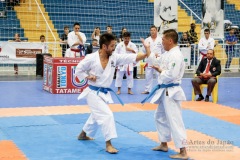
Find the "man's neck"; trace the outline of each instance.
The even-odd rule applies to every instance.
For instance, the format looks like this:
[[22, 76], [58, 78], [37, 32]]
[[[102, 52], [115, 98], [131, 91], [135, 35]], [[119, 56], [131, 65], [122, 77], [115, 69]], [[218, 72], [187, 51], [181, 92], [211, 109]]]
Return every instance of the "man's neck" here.
[[100, 59], [105, 59], [103, 60], [109, 59], [109, 57], [104, 50], [100, 49], [99, 52]]

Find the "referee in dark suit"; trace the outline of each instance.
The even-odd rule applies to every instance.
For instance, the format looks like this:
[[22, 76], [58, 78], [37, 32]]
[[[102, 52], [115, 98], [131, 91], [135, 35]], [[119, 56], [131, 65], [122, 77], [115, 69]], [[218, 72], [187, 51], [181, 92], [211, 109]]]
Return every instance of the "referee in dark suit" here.
[[199, 95], [199, 96], [196, 100], [196, 101], [200, 101], [204, 99], [204, 98], [201, 92], [200, 87], [201, 84], [208, 84], [207, 90], [207, 94], [204, 101], [209, 102], [209, 96], [211, 96], [212, 91], [217, 81], [216, 76], [220, 75], [221, 73], [221, 67], [220, 60], [216, 59], [214, 56], [214, 50], [211, 49], [207, 51], [207, 58], [202, 59], [200, 63], [196, 72], [197, 76], [198, 77], [193, 78], [192, 81], [192, 87], [193, 85], [195, 95]]

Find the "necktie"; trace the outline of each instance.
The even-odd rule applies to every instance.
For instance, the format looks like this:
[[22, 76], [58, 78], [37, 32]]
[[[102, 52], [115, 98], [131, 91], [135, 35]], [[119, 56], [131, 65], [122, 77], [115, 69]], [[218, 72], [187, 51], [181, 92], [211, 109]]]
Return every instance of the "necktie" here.
[[210, 60], [208, 60], [208, 62], [205, 73], [208, 73], [210, 69]]

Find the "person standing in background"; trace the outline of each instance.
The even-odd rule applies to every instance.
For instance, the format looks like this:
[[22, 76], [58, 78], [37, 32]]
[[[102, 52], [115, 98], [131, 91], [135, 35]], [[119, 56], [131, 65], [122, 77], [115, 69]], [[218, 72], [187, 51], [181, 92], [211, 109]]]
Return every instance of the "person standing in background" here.
[[[163, 48], [162, 44], [162, 40], [160, 36], [158, 36], [158, 34], [157, 27], [154, 25], [150, 27], [150, 32], [151, 36], [144, 40], [150, 45], [150, 49], [151, 53], [149, 57], [147, 58], [146, 59], [146, 65], [144, 66], [145, 70], [145, 88], [142, 94], [149, 94], [149, 93], [152, 89], [153, 78], [154, 76], [155, 71], [152, 67], [157, 61], [157, 60], [160, 56], [160, 55], [164, 53], [165, 51]], [[146, 51], [143, 47], [143, 52], [146, 53]]]
[[226, 50], [227, 60], [225, 66], [225, 70], [226, 72], [230, 72], [230, 69], [229, 69], [232, 59], [232, 58], [234, 55], [235, 49], [235, 45], [238, 41], [238, 40], [234, 33], [235, 31], [234, 27], [233, 29], [232, 27], [229, 32], [229, 35], [226, 36], [226, 48], [225, 52]]
[[86, 37], [84, 33], [80, 32], [80, 25], [77, 21], [76, 23], [74, 23], [73, 27], [73, 31], [68, 34], [68, 39], [67, 41], [70, 48], [66, 51], [65, 57], [80, 57], [85, 56], [84, 53], [85, 51], [84, 46], [86, 42]]
[[69, 27], [68, 26], [64, 26], [64, 33], [61, 35], [60, 40], [61, 45], [62, 49], [62, 57], [65, 57], [66, 50], [70, 47], [69, 46], [67, 42], [68, 38], [69, 31]]
[[[132, 88], [133, 88], [134, 81], [133, 80], [133, 63], [129, 63], [131, 64], [128, 64], [117, 66], [117, 71], [116, 76], [115, 87], [119, 88], [118, 89], [117, 94], [121, 94], [121, 88], [123, 79], [123, 75], [125, 74], [127, 78], [128, 95], [129, 94], [131, 94], [132, 96], [133, 93], [131, 89]], [[138, 52], [137, 46], [133, 43], [130, 41], [131, 37], [131, 33], [127, 32], [124, 32], [122, 36], [123, 36], [123, 42], [118, 43], [118, 44], [114, 52], [114, 54], [137, 54]]]
[[96, 39], [97, 40], [97, 44], [99, 44], [99, 41], [101, 33], [100, 27], [96, 27], [93, 32], [91, 36], [92, 40]]

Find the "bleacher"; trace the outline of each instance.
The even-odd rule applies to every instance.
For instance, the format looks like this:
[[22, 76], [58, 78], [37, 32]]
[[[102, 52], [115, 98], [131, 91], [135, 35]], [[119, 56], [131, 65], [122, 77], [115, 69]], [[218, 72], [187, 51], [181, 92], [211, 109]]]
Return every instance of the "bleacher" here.
[[0, 25], [1, 23], [0, 30], [0, 41], [4, 41], [13, 40], [14, 38], [15, 33], [19, 33], [22, 40], [27, 40], [27, 37], [24, 37], [24, 30], [25, 29], [21, 28], [19, 19], [17, 19], [16, 12], [13, 10], [6, 10], [6, 2], [2, 2], [1, 0], [0, 5], [0, 11], [4, 10], [6, 15], [6, 17], [0, 17]]
[[50, 18], [53, 22], [54, 25], [57, 30], [59, 35], [63, 33], [63, 26], [68, 25], [72, 30], [72, 25], [76, 22], [80, 22], [81, 26], [81, 31], [87, 35], [88, 41], [86, 42], [90, 42], [91, 40], [90, 38], [94, 28], [98, 25], [101, 29], [101, 33], [105, 32], [107, 25], [113, 25], [113, 31], [118, 37], [122, 27], [126, 27], [132, 34], [132, 39], [138, 42], [140, 37], [145, 37], [148, 35], [150, 26], [153, 24], [153, 3], [148, 2], [147, 0], [129, 1], [123, 0], [119, 1], [115, 0], [93, 0], [89, 1], [81, 0], [76, 5], [75, 1], [67, 1], [59, 0], [61, 1], [51, 0], [41, 0], [46, 10], [49, 14]]

